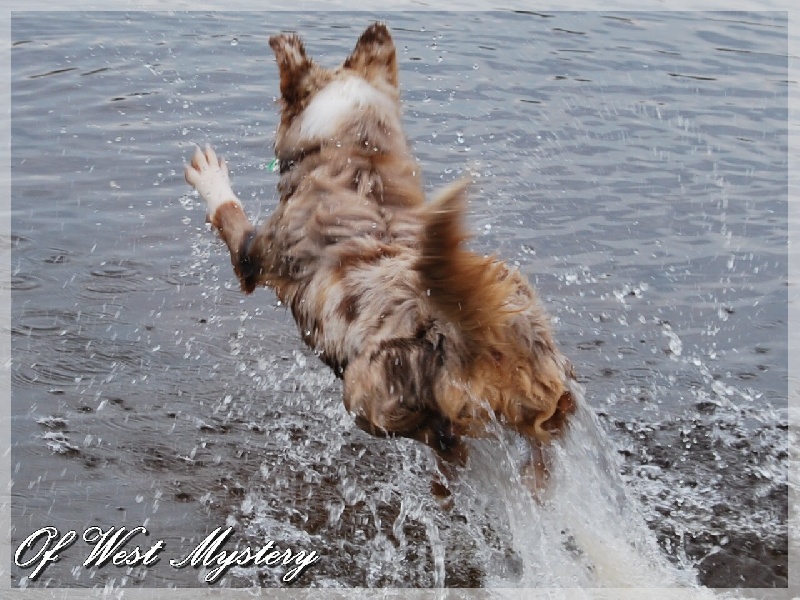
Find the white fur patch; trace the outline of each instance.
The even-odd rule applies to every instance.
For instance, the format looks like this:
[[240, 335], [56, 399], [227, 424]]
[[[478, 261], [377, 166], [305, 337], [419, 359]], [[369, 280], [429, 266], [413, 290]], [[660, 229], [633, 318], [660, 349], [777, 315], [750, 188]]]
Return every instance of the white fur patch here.
[[362, 78], [353, 76], [348, 78], [335, 80], [318, 92], [303, 113], [300, 128], [300, 134], [305, 138], [331, 138], [335, 133], [342, 120], [356, 110], [362, 110], [368, 107], [373, 107], [390, 116], [396, 112], [395, 105], [393, 101]]
[[241, 203], [232, 190], [228, 176], [217, 169], [211, 169], [203, 173], [202, 180], [197, 187], [199, 192], [207, 204], [208, 215], [213, 218], [218, 208], [223, 204], [227, 202], [233, 202], [241, 206]]
[[208, 215], [212, 220], [219, 206], [227, 202], [233, 202], [241, 206], [241, 203], [232, 190], [227, 166], [224, 161], [219, 160], [211, 147], [207, 146], [205, 151], [198, 148], [192, 160], [192, 164], [186, 168], [185, 174], [187, 182], [195, 188], [206, 202]]

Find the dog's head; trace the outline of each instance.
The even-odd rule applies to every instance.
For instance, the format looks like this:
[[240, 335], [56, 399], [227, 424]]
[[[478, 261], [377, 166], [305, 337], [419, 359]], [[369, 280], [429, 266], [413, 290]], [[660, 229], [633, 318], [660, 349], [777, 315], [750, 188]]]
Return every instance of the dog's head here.
[[307, 150], [329, 142], [348, 143], [348, 135], [376, 126], [386, 129], [399, 129], [399, 95], [396, 53], [392, 38], [385, 24], [375, 22], [362, 34], [350, 56], [338, 67], [330, 69], [319, 66], [307, 55], [301, 39], [296, 34], [283, 34], [271, 37], [269, 43], [275, 54], [279, 68], [282, 108], [276, 143], [276, 153], [279, 158], [293, 159]]

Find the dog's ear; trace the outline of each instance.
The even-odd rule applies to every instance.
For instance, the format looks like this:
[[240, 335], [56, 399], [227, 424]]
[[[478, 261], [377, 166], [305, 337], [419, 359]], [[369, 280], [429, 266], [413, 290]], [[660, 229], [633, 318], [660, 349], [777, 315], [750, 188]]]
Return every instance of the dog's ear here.
[[313, 66], [312, 60], [307, 57], [302, 41], [296, 34], [282, 34], [270, 37], [269, 44], [276, 56], [280, 75], [280, 90], [284, 100], [290, 103], [297, 100], [302, 96], [303, 84], [306, 76]]
[[380, 79], [388, 82], [394, 87], [398, 87], [398, 75], [395, 46], [388, 29], [384, 23], [375, 23], [366, 29], [359, 39], [352, 53], [344, 63], [344, 67], [355, 70], [369, 81]]

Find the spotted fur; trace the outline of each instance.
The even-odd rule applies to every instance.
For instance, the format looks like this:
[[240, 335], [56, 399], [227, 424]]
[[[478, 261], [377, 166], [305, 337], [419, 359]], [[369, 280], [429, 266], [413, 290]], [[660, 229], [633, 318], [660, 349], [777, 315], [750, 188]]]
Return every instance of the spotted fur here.
[[267, 285], [290, 307], [304, 341], [343, 379], [344, 402], [359, 426], [373, 434], [408, 436], [431, 446], [442, 459], [462, 464], [467, 455], [461, 436], [482, 436], [489, 421], [497, 420], [539, 444], [560, 430], [573, 407], [570, 391], [570, 366], [553, 341], [549, 320], [524, 276], [495, 258], [480, 256], [467, 249], [463, 218], [468, 182], [458, 181], [426, 203], [418, 164], [412, 155], [401, 126], [396, 53], [390, 33], [383, 24], [373, 24], [363, 33], [352, 53], [339, 68], [325, 69], [313, 63], [297, 35], [281, 35], [270, 38], [280, 73], [281, 113], [274, 150], [281, 164], [280, 201], [271, 218], [257, 229], [251, 225], [230, 189], [226, 166], [210, 148], [196, 151], [185, 177], [208, 201], [210, 220], [230, 249], [233, 266], [245, 293]]

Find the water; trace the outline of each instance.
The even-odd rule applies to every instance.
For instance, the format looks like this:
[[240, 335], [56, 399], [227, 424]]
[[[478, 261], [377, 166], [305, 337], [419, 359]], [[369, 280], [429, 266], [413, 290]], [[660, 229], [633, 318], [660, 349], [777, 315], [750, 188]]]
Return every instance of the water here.
[[[779, 587], [787, 585], [787, 386], [787, 21], [781, 13], [393, 13], [389, 18], [398, 47], [407, 129], [431, 189], [469, 169], [477, 183], [469, 208], [476, 250], [499, 253], [533, 279], [556, 321], [558, 339], [573, 362], [595, 416], [585, 412], [561, 446], [553, 494], [542, 507], [531, 502], [514, 479], [515, 442], [476, 443], [471, 467], [463, 474], [453, 511], [442, 511], [427, 493], [432, 458], [414, 442], [374, 440], [356, 429], [343, 409], [339, 384], [300, 343], [291, 318], [267, 290], [245, 298], [238, 293], [225, 252], [206, 226], [202, 209], [183, 181], [181, 166], [195, 144], [211, 140], [232, 166], [234, 185], [255, 219], [268, 215], [276, 200], [268, 165], [276, 116], [276, 71], [265, 38], [280, 29], [299, 30], [319, 62], [330, 66], [343, 58], [370, 17], [364, 14], [218, 13], [15, 13], [12, 20], [11, 451], [13, 547], [41, 526], [61, 530], [146, 525], [152, 540], [165, 540], [164, 560], [149, 568], [82, 567], [86, 543], [72, 548], [36, 582], [12, 567], [12, 585], [63, 587], [205, 586], [201, 570], [171, 568], [167, 559], [186, 554], [216, 527], [232, 526], [241, 545], [273, 540], [282, 546], [322, 553], [295, 586], [492, 587], [692, 584], [725, 587]], [[215, 586], [282, 585], [283, 569], [232, 569]], [[599, 561], [619, 551], [627, 560]]]

